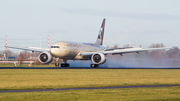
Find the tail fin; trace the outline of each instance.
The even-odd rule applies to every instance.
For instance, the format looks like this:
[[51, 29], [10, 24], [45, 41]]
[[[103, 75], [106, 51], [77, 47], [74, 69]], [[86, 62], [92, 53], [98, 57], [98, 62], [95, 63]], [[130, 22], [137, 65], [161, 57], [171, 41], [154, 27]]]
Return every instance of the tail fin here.
[[97, 40], [95, 44], [102, 45], [103, 45], [103, 38], [104, 34], [105, 24], [106, 19], [104, 18], [99, 32]]

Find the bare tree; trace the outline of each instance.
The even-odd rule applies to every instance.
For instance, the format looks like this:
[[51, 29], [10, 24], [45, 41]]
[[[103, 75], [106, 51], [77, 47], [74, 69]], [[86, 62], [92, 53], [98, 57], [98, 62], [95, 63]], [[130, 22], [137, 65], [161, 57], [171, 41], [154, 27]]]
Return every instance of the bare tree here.
[[180, 49], [176, 47], [176, 48], [168, 50], [167, 52], [168, 58], [179, 58], [180, 60]]
[[7, 53], [8, 56], [13, 56], [17, 57], [19, 54], [12, 51], [8, 49], [9, 50], [5, 50], [0, 52], [2, 55]]
[[26, 50], [21, 52], [20, 53], [18, 57], [18, 59], [22, 60], [23, 61], [28, 60], [30, 56], [30, 52], [27, 52]]
[[129, 44], [127, 44], [123, 45], [124, 49], [126, 47], [129, 47]]
[[111, 48], [118, 48], [118, 45], [115, 45]]

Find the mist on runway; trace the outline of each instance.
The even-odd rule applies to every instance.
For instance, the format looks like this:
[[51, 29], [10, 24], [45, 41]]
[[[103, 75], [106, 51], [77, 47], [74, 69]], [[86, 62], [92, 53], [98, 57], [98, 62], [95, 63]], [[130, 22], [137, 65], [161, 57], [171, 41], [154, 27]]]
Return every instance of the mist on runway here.
[[[121, 67], [152, 67], [156, 68], [156, 67], [160, 68], [158, 67], [180, 67], [180, 50], [177, 48], [173, 49], [167, 50], [158, 50], [143, 52], [138, 53], [140, 54], [135, 53], [123, 54], [123, 56], [119, 55], [121, 54], [115, 55], [109, 54], [107, 55], [107, 59], [105, 63], [98, 66], [101, 67]], [[82, 61], [78, 60], [74, 61], [68, 61], [69, 64], [70, 62], [70, 67], [90, 67], [90, 64], [92, 64], [91, 60]]]

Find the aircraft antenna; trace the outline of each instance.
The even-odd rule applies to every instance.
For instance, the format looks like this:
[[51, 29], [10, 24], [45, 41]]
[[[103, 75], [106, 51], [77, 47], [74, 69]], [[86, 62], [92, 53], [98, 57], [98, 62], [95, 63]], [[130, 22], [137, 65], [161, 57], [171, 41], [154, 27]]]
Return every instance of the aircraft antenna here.
[[132, 43], [132, 47], [134, 48], [134, 40]]
[[132, 47], [131, 41], [129, 41], [129, 47]]
[[[7, 55], [8, 57], [7, 52], [7, 47], [6, 47], [5, 54], [5, 60], [7, 60]], [[6, 36], [6, 46], [7, 46], [7, 34]]]
[[48, 36], [48, 50], [49, 48], [49, 34]]
[[30, 66], [32, 66], [32, 51], [30, 51]]
[[[7, 46], [7, 34], [6, 36], [6, 46]], [[6, 51], [7, 51], [7, 47], [6, 47]]]
[[42, 48], [42, 34], [40, 37], [40, 48]]

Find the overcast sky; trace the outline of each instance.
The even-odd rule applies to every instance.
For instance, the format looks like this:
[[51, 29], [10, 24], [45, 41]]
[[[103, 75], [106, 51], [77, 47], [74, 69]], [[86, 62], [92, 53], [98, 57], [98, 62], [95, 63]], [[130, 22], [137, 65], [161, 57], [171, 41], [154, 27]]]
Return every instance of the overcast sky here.
[[131, 41], [135, 41], [135, 47], [139, 47], [141, 44], [145, 49], [153, 43], [163, 43], [167, 46], [174, 46], [172, 45], [180, 46], [180, 0], [0, 0], [0, 50], [4, 50], [5, 40], [6, 34], [8, 37], [8, 45], [27, 47], [31, 46], [40, 47], [40, 36], [42, 36], [43, 47], [47, 49], [47, 36], [50, 35], [50, 46], [57, 41], [67, 41], [84, 42], [88, 42], [95, 43], [103, 18], [106, 18], [106, 23], [104, 39], [104, 46], [112, 46], [116, 44], [120, 46], [127, 44]]

